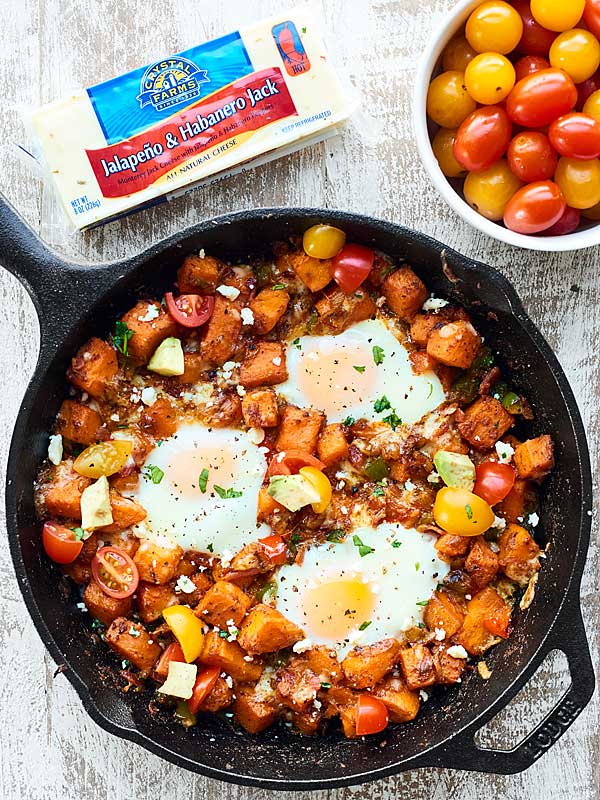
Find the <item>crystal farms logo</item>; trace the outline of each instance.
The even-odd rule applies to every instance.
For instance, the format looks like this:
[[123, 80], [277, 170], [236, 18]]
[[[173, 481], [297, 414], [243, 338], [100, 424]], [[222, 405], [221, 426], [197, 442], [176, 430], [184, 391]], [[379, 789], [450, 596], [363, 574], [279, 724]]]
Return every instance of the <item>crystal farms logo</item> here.
[[157, 112], [193, 100], [201, 95], [201, 84], [210, 82], [207, 71], [201, 69], [190, 60], [180, 57], [174, 57], [156, 63], [148, 67], [141, 80], [140, 87], [140, 94], [137, 96], [141, 109], [150, 104]]

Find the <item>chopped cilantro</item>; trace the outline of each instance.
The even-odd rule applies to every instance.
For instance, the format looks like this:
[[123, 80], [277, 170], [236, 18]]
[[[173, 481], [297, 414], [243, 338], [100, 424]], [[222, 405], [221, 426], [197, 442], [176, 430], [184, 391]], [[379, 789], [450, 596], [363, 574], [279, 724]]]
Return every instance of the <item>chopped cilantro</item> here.
[[208, 469], [204, 468], [200, 473], [198, 480], [198, 484], [200, 489], [202, 493], [205, 493], [207, 488], [208, 478], [209, 474]]
[[431, 382], [429, 382], [429, 391], [427, 397], [428, 400], [431, 396], [433, 392], [433, 383]]
[[130, 339], [134, 334], [134, 332], [128, 328], [127, 324], [120, 320], [115, 323], [115, 333], [110, 338], [116, 350], [126, 356], [128, 355], [128, 343]]
[[296, 545], [301, 541], [301, 537], [299, 533], [295, 532], [291, 535], [290, 539], [290, 543], [294, 545]]
[[374, 552], [374, 548], [364, 544], [358, 535], [355, 534], [353, 537], [353, 544], [358, 548], [359, 554], [362, 558], [363, 557], [373, 552]]
[[272, 287], [273, 290], [282, 290], [286, 289], [286, 285], [282, 283], [277, 283], [279, 284], [274, 284]]
[[378, 483], [374, 489], [372, 495], [375, 497], [381, 497], [385, 495], [385, 484], [381, 483]]
[[383, 349], [379, 346], [375, 345], [372, 349], [374, 362], [377, 365], [381, 365], [383, 362], [385, 354]]
[[212, 543], [209, 543], [207, 546], [207, 550], [211, 553], [215, 552], [214, 551], [214, 547]]
[[393, 542], [392, 543], [392, 547], [396, 549], [402, 546], [402, 542], [400, 541], [395, 541]]
[[224, 631], [222, 630], [220, 631], [219, 632], [219, 637], [226, 639], [229, 635], [228, 631]]
[[333, 529], [326, 537], [327, 541], [332, 542], [338, 542], [342, 541], [345, 535], [345, 531], [342, 529]]
[[73, 533], [76, 541], [80, 541], [83, 539], [85, 532], [83, 528], [79, 527], [73, 529]]
[[370, 620], [368, 621], [364, 621], [359, 627], [359, 631], [363, 631], [371, 625], [371, 621]]
[[354, 424], [355, 420], [355, 418], [351, 416], [347, 416], [343, 421], [344, 426], [350, 426]]
[[162, 439], [158, 439], [156, 443], [157, 447], [159, 447], [163, 444], [164, 440]]
[[356, 371], [362, 374], [363, 373], [365, 372], [366, 367], [364, 366], [358, 366], [354, 365], [353, 368]]
[[469, 520], [472, 520], [473, 516], [473, 512], [472, 508], [470, 504], [466, 504], [468, 505], [465, 505], [465, 511]]
[[415, 562], [415, 571], [419, 571], [420, 567], [420, 562]]
[[402, 423], [402, 419], [397, 415], [394, 410], [388, 417], [384, 417], [382, 421], [390, 425], [394, 431], [399, 425], [403, 424]]
[[99, 620], [98, 619], [94, 619], [91, 624], [92, 630], [97, 630], [105, 627], [103, 623]]
[[429, 601], [427, 600], [422, 600], [424, 601], [419, 601], [415, 604], [422, 607], [427, 606]]
[[322, 689], [330, 689], [332, 686], [332, 684], [328, 682], [321, 682], [321, 684], [320, 684]]
[[164, 476], [164, 472], [158, 466], [152, 465], [146, 465], [144, 469], [144, 478], [147, 480], [151, 480], [153, 484], [160, 484]]
[[307, 322], [306, 327], [307, 331], [310, 331], [318, 321], [318, 314], [316, 310], [317, 309], [313, 309], [309, 318]]
[[292, 345], [296, 347], [297, 349], [301, 350], [302, 348], [301, 346], [299, 337], [298, 337], [292, 341]]
[[215, 490], [221, 499], [229, 499], [241, 497], [244, 493], [241, 491], [237, 491], [232, 488], [225, 489], [217, 485], [213, 485]]
[[375, 401], [374, 405], [374, 409], [377, 414], [385, 410], [391, 409], [391, 405], [387, 397], [384, 394], [382, 397]]

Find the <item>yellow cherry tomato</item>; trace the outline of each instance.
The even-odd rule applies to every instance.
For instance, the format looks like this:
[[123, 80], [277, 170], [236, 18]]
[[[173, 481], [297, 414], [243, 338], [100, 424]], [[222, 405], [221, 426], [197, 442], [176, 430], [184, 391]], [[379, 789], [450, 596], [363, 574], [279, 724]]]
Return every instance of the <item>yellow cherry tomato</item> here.
[[478, 54], [471, 46], [464, 35], [460, 34], [451, 39], [443, 52], [442, 63], [442, 67], [444, 71], [456, 70], [464, 72], [469, 62]]
[[583, 108], [583, 113], [584, 113], [597, 119], [600, 120], [600, 89], [589, 96]]
[[495, 515], [488, 503], [473, 493], [465, 489], [445, 487], [438, 491], [433, 508], [433, 515], [437, 525], [448, 533], [461, 536], [477, 536], [488, 530], [494, 522]]
[[453, 150], [454, 143], [457, 131], [443, 128], [440, 128], [432, 142], [432, 146], [433, 152], [444, 175], [450, 178], [462, 177], [466, 174], [466, 170], [462, 166], [455, 158]]
[[600, 44], [597, 38], [589, 31], [582, 29], [573, 29], [559, 35], [554, 41], [550, 49], [549, 58], [552, 66], [557, 69], [561, 69], [568, 73], [576, 84], [585, 81], [595, 73], [600, 65]]
[[600, 203], [600, 160], [596, 159], [583, 161], [564, 157], [559, 160], [554, 179], [563, 193], [568, 205], [579, 210], [590, 209]]
[[181, 605], [173, 605], [163, 610], [163, 617], [180, 645], [187, 663], [191, 663], [199, 657], [203, 647], [204, 641], [203, 624], [199, 618], [195, 616], [191, 608]]
[[562, 32], [574, 28], [580, 20], [585, 8], [586, 0], [531, 0], [530, 6], [532, 15], [537, 22], [543, 27], [556, 32]]
[[521, 38], [523, 31], [523, 22], [519, 13], [509, 3], [493, 0], [483, 3], [472, 12], [466, 24], [465, 33], [468, 43], [479, 53], [490, 51], [507, 54], [515, 49]]
[[324, 224], [317, 224], [308, 229], [303, 236], [303, 248], [306, 254], [312, 257], [320, 259], [329, 259], [334, 257], [340, 252], [344, 245], [346, 240], [346, 236], [345, 232], [333, 226]]
[[320, 498], [318, 502], [311, 504], [312, 509], [317, 513], [323, 513], [329, 505], [332, 497], [332, 489], [330, 481], [322, 471], [315, 467], [302, 467], [298, 472], [305, 478], [306, 478], [319, 494]]
[[119, 471], [126, 463], [133, 450], [133, 442], [125, 440], [114, 440], [91, 445], [81, 452], [73, 464], [73, 469], [81, 475], [91, 478], [97, 479], [103, 476], [109, 476]]
[[465, 84], [465, 77], [463, 71], [451, 70], [438, 75], [430, 84], [427, 97], [427, 112], [430, 118], [442, 128], [458, 128], [465, 118], [476, 109], [476, 104], [467, 91]]
[[477, 102], [482, 104], [491, 105], [498, 103], [505, 99], [514, 87], [516, 78], [515, 69], [510, 61], [503, 55], [493, 52], [479, 54], [467, 67], [465, 74], [465, 85], [470, 96]]
[[510, 199], [523, 185], [510, 169], [506, 160], [501, 159], [487, 169], [477, 173], [473, 172], [468, 175], [464, 184], [463, 191], [465, 199], [470, 206], [480, 214], [490, 220], [499, 221], [503, 219], [505, 209]]
[[581, 210], [582, 216], [589, 220], [594, 221], [600, 221], [600, 202], [598, 204], [588, 209]]

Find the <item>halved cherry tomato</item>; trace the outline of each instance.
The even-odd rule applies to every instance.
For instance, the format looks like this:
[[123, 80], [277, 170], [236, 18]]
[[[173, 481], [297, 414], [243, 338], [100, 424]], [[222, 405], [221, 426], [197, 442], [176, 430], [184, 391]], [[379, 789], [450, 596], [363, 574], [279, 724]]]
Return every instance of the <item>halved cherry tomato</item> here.
[[565, 72], [555, 69], [545, 69], [524, 78], [517, 83], [507, 99], [506, 108], [508, 115], [513, 122], [524, 127], [538, 128], [551, 123], [555, 118], [571, 111], [577, 102], [577, 90], [573, 81]]
[[139, 581], [139, 575], [137, 567], [128, 554], [114, 546], [106, 546], [97, 551], [92, 561], [92, 575], [105, 594], [116, 599], [122, 599], [130, 596], [136, 591]]
[[279, 453], [272, 458], [267, 471], [267, 476], [297, 474], [301, 467], [310, 466], [315, 467], [320, 470], [324, 469], [325, 465], [315, 457], [299, 449], [289, 449]]
[[488, 503], [480, 497], [468, 490], [452, 487], [444, 487], [438, 491], [434, 502], [433, 513], [436, 524], [445, 531], [454, 535], [465, 536], [477, 536], [488, 530], [493, 523], [495, 515]]
[[54, 522], [46, 522], [43, 527], [42, 534], [42, 544], [47, 555], [55, 562], [61, 564], [68, 564], [73, 562], [77, 558], [81, 551], [83, 546], [83, 541], [76, 538], [74, 531], [61, 524]]
[[483, 620], [483, 626], [491, 633], [502, 638], [508, 638], [511, 615], [511, 606], [505, 605], [503, 609], [495, 613], [492, 617]]
[[487, 502], [490, 506], [494, 506], [507, 496], [515, 483], [516, 477], [515, 469], [510, 464], [502, 464], [490, 461], [485, 461], [476, 466], [476, 480], [473, 492]]
[[527, 55], [516, 62], [515, 66], [516, 80], [517, 82], [530, 75], [540, 71], [551, 67], [550, 62], [544, 57], [536, 55]]
[[551, 145], [549, 140], [543, 133], [534, 131], [526, 131], [516, 135], [510, 143], [507, 154], [508, 163], [513, 173], [523, 182], [528, 183], [552, 179], [558, 162], [558, 158]]
[[467, 170], [473, 172], [482, 171], [500, 159], [505, 152], [510, 141], [512, 130], [512, 125], [504, 109], [498, 106], [488, 106], [477, 110], [467, 117], [458, 129], [453, 150], [456, 160]]
[[165, 650], [162, 654], [154, 670], [154, 674], [165, 681], [168, 675], [169, 665], [171, 661], [185, 663], [185, 658], [181, 646], [176, 642], [172, 642]]
[[197, 712], [199, 707], [214, 686], [219, 676], [221, 670], [220, 667], [207, 667], [198, 674], [193, 688], [192, 695], [187, 702], [189, 710], [193, 715]]
[[311, 227], [304, 232], [303, 239], [303, 248], [306, 254], [317, 259], [329, 259], [334, 257], [343, 248], [346, 238], [345, 232], [340, 229], [330, 225], [322, 224], [318, 224]]
[[364, 693], [359, 695], [356, 710], [356, 732], [358, 736], [374, 734], [380, 732], [386, 728], [388, 724], [388, 712], [387, 708], [383, 702], [377, 698], [369, 694]]
[[587, 0], [583, 14], [583, 18], [588, 28], [594, 35], [600, 39], [600, 0]]
[[120, 471], [125, 465], [133, 450], [133, 441], [121, 439], [95, 443], [83, 450], [73, 463], [73, 469], [79, 474], [90, 478], [97, 479], [103, 476], [110, 476]]
[[521, 17], [523, 22], [523, 34], [516, 48], [518, 52], [530, 55], [546, 56], [553, 42], [556, 37], [556, 33], [541, 26], [534, 18], [532, 14], [529, 0], [514, 0], [513, 5]]
[[560, 155], [575, 159], [586, 160], [597, 158], [600, 154], [600, 121], [591, 116], [581, 113], [571, 113], [554, 120], [549, 129], [549, 138], [553, 147]]
[[169, 312], [175, 321], [185, 327], [193, 328], [198, 327], [208, 321], [213, 314], [215, 300], [213, 296], [205, 296], [193, 294], [183, 294], [175, 298], [172, 292], [165, 293], [165, 301]]
[[560, 236], [570, 234], [577, 230], [580, 224], [582, 215], [580, 211], [569, 206], [567, 206], [563, 215], [555, 224], [548, 229], [542, 232], [542, 235], [547, 236]]
[[335, 281], [346, 294], [350, 294], [359, 288], [369, 274], [373, 265], [375, 256], [374, 251], [370, 248], [355, 244], [344, 245], [340, 252], [334, 257], [332, 267], [332, 275]]
[[596, 72], [600, 64], [600, 44], [595, 36], [587, 30], [577, 28], [560, 34], [553, 43], [549, 53], [549, 57], [552, 67], [563, 70], [578, 84], [591, 78]]
[[551, 181], [542, 181], [529, 184], [516, 192], [509, 202], [505, 211], [504, 220], [506, 227], [513, 231], [524, 234], [536, 234], [549, 228], [561, 218], [565, 210], [567, 203], [558, 185]]
[[322, 471], [313, 466], [306, 466], [299, 469], [299, 474], [306, 478], [313, 487], [319, 493], [319, 501], [311, 504], [312, 509], [317, 513], [323, 513], [328, 507], [332, 497], [332, 489], [330, 481]]
[[180, 644], [186, 663], [191, 663], [199, 657], [204, 645], [204, 623], [197, 617], [189, 606], [179, 605], [168, 606], [163, 611], [163, 618]]
[[280, 535], [275, 534], [259, 540], [265, 554], [269, 560], [274, 564], [284, 564], [286, 561], [286, 543]]
[[563, 32], [575, 27], [581, 18], [585, 7], [585, 0], [531, 0], [531, 10], [532, 14], [539, 24], [551, 30], [559, 32]]

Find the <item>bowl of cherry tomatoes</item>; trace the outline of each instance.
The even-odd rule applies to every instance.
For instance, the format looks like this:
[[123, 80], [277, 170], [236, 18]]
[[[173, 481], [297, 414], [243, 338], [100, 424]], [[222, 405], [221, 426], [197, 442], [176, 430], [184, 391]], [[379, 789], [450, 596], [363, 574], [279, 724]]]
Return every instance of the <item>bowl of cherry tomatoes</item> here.
[[466, 221], [496, 239], [525, 248], [549, 251], [574, 250], [600, 244], [600, 0], [462, 0], [446, 17], [434, 35], [418, 69], [414, 101], [416, 141], [426, 169], [444, 199]]

